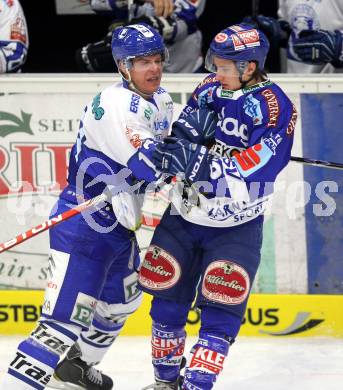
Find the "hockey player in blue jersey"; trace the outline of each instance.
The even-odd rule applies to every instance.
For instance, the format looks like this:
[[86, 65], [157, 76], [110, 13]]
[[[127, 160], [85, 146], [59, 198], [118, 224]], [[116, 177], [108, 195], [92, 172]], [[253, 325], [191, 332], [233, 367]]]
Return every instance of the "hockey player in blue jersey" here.
[[[260, 253], [262, 242], [263, 213], [273, 190], [273, 184], [278, 174], [289, 162], [296, 119], [295, 108], [283, 91], [267, 78], [263, 70], [269, 44], [263, 33], [247, 25], [239, 24], [223, 29], [212, 41], [206, 57], [207, 68], [212, 72], [196, 88], [180, 119], [173, 124], [172, 137], [168, 137], [156, 149], [154, 155], [156, 166], [164, 172], [178, 177], [170, 208], [164, 214], [156, 230], [142, 265], [139, 276], [139, 287], [153, 296], [150, 314], [153, 320], [152, 335], [152, 359], [156, 384], [145, 388], [165, 390], [171, 389], [204, 390], [212, 389], [241, 325], [253, 281], [260, 262]], [[198, 340], [191, 350], [182, 385], [179, 375], [186, 337], [185, 328], [187, 315], [194, 299], [201, 310], [201, 326]]]
[[[143, 186], [160, 178], [161, 174], [155, 170], [150, 158], [157, 141], [166, 136], [172, 120], [173, 104], [167, 92], [160, 87], [163, 63], [167, 59], [168, 53], [158, 32], [146, 25], [131, 25], [114, 31], [112, 41], [113, 56], [123, 76], [123, 81], [108, 87], [96, 96], [85, 108], [76, 142], [71, 152], [67, 187], [63, 190], [53, 211], [53, 215], [61, 213], [81, 202], [109, 190], [110, 196], [101, 209], [94, 209], [89, 213], [83, 213], [50, 230], [50, 270], [41, 317], [37, 327], [28, 338], [21, 342], [0, 388], [4, 390], [44, 389], [56, 367], [54, 383], [49, 383], [49, 388], [70, 388], [65, 382], [70, 382], [73, 388], [100, 390], [112, 389], [113, 383], [111, 379], [92, 366], [100, 361], [121, 330], [127, 317], [140, 306], [142, 293], [136, 288], [139, 257], [134, 231], [141, 221], [140, 198], [130, 190], [142, 191], [142, 185], [137, 186], [137, 181], [143, 181]], [[59, 357], [70, 349], [67, 357], [58, 364]]]

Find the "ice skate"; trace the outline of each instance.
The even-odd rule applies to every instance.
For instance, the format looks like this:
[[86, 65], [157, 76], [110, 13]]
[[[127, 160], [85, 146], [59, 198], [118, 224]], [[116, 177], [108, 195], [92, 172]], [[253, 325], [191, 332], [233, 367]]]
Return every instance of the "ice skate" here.
[[111, 378], [79, 358], [81, 353], [75, 344], [70, 350], [64, 360], [63, 360], [56, 366], [55, 372], [49, 383], [48, 388], [54, 389], [77, 390], [81, 390], [85, 389], [90, 390], [109, 390], [113, 388], [113, 382]]
[[[184, 376], [180, 375], [176, 382], [164, 382], [156, 380], [156, 382], [146, 387], [142, 388], [142, 390], [150, 390], [148, 389], [157, 390], [181, 390], [184, 378]], [[182, 358], [180, 366], [180, 372], [186, 365], [187, 361], [185, 357], [182, 357]]]
[[163, 382], [156, 380], [156, 382], [155, 383], [141, 389], [144, 390], [150, 390], [148, 389], [155, 390], [181, 390], [182, 386], [183, 379], [181, 376], [177, 381], [173, 382]]

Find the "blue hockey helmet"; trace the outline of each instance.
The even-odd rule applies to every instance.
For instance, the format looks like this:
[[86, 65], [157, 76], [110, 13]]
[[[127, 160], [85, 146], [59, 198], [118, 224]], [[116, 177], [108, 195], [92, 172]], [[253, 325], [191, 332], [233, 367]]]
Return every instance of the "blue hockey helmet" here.
[[257, 63], [258, 69], [263, 70], [270, 44], [268, 40], [262, 31], [255, 28], [248, 24], [243, 23], [227, 27], [215, 36], [211, 43], [206, 56], [205, 65], [208, 70], [215, 73], [215, 67], [213, 61], [214, 56], [224, 59], [228, 59], [237, 62], [243, 62], [256, 61]]
[[129, 69], [132, 65], [132, 60], [136, 57], [142, 57], [157, 54], [161, 54], [163, 62], [168, 62], [169, 56], [168, 51], [165, 46], [161, 35], [153, 28], [146, 24], [142, 23], [140, 24], [135, 24], [115, 29], [112, 34], [112, 40], [111, 45], [113, 57], [118, 67], [119, 62], [122, 60]]

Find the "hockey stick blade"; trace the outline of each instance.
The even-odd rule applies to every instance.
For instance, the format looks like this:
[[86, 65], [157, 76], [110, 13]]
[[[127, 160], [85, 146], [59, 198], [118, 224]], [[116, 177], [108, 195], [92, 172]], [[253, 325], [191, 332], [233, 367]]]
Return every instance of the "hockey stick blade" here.
[[103, 193], [94, 198], [88, 200], [71, 209], [64, 212], [48, 220], [37, 226], [32, 228], [5, 242], [0, 244], [0, 253], [4, 252], [15, 246], [20, 244], [33, 237], [68, 219], [74, 216], [79, 214], [83, 211], [93, 206], [96, 206], [108, 199], [107, 198], [107, 194]]
[[332, 162], [320, 160], [311, 159], [307, 158], [297, 157], [291, 156], [290, 160], [296, 162], [308, 165], [321, 167], [333, 169], [343, 169], [343, 164], [341, 163]]

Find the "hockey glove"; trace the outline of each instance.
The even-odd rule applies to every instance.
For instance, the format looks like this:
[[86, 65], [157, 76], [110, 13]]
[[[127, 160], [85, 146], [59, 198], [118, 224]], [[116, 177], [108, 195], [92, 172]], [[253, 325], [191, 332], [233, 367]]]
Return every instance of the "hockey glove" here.
[[187, 34], [189, 35], [193, 33], [198, 30], [197, 23], [197, 17], [196, 13], [197, 9], [191, 2], [192, 1], [182, 0], [179, 0], [175, 1], [175, 8], [174, 12], [177, 17], [185, 22], [187, 26]]
[[289, 23], [283, 20], [278, 20], [272, 17], [268, 17], [263, 15], [259, 15], [255, 17], [248, 16], [243, 19], [243, 22], [246, 23], [253, 25], [252, 26], [261, 30], [265, 33], [271, 43], [275, 44], [276, 46], [287, 47], [287, 43], [291, 30]]
[[210, 171], [210, 166], [208, 162], [208, 149], [204, 146], [195, 144], [183, 139], [178, 139], [174, 137], [166, 137], [163, 142], [157, 145], [152, 157], [156, 168], [163, 172], [173, 176], [179, 173], [183, 173], [186, 180], [191, 183], [199, 181], [206, 181], [209, 179]]
[[218, 119], [217, 115], [214, 111], [207, 109], [203, 108], [198, 110], [194, 111], [188, 115], [180, 118], [173, 123], [172, 127], [172, 131], [171, 135], [177, 138], [185, 139], [191, 142], [198, 144], [205, 145], [210, 141], [214, 140], [215, 130], [217, 126]]
[[301, 60], [306, 63], [318, 65], [328, 63], [332, 63], [333, 66], [338, 67], [343, 67], [343, 33], [337, 29], [333, 32], [322, 30], [304, 30], [299, 34], [299, 38], [294, 39], [292, 44], [295, 52]]
[[165, 18], [161, 16], [143, 16], [141, 17], [132, 19], [129, 24], [137, 24], [144, 23], [156, 29], [160, 34], [163, 38], [166, 43], [172, 42], [175, 36], [176, 32], [176, 24], [175, 20], [171, 17]]
[[112, 72], [116, 67], [112, 54], [111, 49], [111, 42], [112, 32], [109, 32], [104, 39], [100, 41], [95, 43], [91, 43], [77, 50], [75, 56], [76, 62], [78, 67], [80, 71], [87, 72]]

